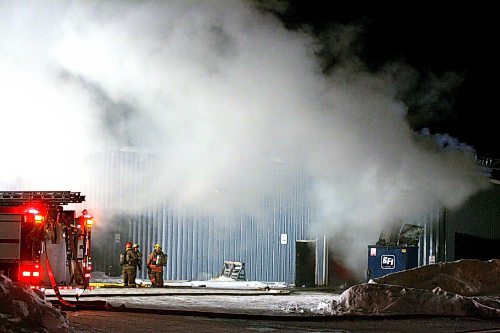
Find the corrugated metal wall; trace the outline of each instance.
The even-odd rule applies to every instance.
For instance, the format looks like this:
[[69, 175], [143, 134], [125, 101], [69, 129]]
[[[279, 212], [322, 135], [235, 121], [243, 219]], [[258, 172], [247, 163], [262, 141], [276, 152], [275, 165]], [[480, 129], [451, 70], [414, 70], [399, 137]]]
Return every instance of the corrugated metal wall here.
[[[155, 155], [128, 151], [95, 154], [90, 160], [94, 167], [93, 178], [85, 192], [88, 199], [87, 204], [100, 212], [104, 225], [96, 224], [94, 235], [94, 269], [117, 275], [121, 274], [117, 259], [127, 240], [140, 243], [144, 259], [155, 243], [160, 243], [169, 257], [165, 278], [169, 280], [196, 280], [210, 278], [219, 274], [224, 260], [244, 261], [246, 265], [246, 275], [248, 280], [295, 282], [295, 240], [317, 240], [316, 279], [318, 284], [323, 285], [325, 240], [322, 235], [308, 234], [309, 225], [316, 220], [310, 193], [311, 183], [310, 177], [298, 173], [294, 179], [282, 179], [279, 191], [273, 196], [263, 194], [259, 210], [255, 216], [240, 213], [218, 218], [199, 212], [187, 211], [165, 202], [141, 211], [133, 216], [114, 214], [123, 207], [144, 199], [141, 195], [142, 184], [149, 182], [154, 170]], [[424, 226], [425, 232], [419, 242], [419, 265], [429, 264], [433, 256], [436, 262], [453, 259], [455, 231], [485, 237], [500, 238], [500, 229], [498, 225], [500, 191], [497, 184], [494, 189], [478, 194], [459, 210], [450, 213], [440, 206], [426, 214], [409, 219], [404, 222]], [[288, 244], [280, 243], [281, 234], [288, 234]], [[145, 278], [145, 272], [140, 272], [140, 276]]]
[[458, 208], [448, 210], [442, 207], [438, 207], [434, 210], [425, 215], [419, 216], [412, 220], [407, 222], [425, 227], [425, 233], [421, 238], [419, 244], [419, 265], [430, 264], [429, 260], [430, 256], [435, 256], [436, 262], [445, 261], [455, 261], [455, 233], [460, 233], [490, 239], [500, 239], [500, 185], [492, 183], [491, 188], [480, 192], [472, 196], [462, 205]]
[[[165, 278], [169, 280], [184, 280], [207, 279], [219, 274], [224, 260], [245, 261], [247, 280], [295, 282], [295, 240], [318, 239], [316, 277], [320, 285], [323, 272], [323, 239], [307, 233], [308, 226], [313, 219], [314, 212], [310, 200], [310, 179], [302, 174], [297, 174], [295, 179], [281, 179], [281, 185], [275, 196], [263, 195], [258, 212], [253, 217], [239, 212], [229, 216], [216, 218], [200, 212], [187, 211], [177, 207], [172, 207], [166, 202], [133, 215], [114, 215], [106, 226], [96, 226], [94, 234], [94, 269], [117, 275], [121, 273], [118, 264], [118, 257], [126, 241], [140, 243], [144, 261], [155, 243], [160, 243], [169, 260], [166, 269]], [[95, 168], [95, 178], [87, 190], [88, 204], [98, 209], [103, 217], [109, 212], [115, 211], [129, 200], [129, 194], [139, 188], [140, 178], [148, 174], [145, 170], [152, 169], [152, 156], [128, 151], [97, 154], [92, 160]], [[109, 194], [109, 189], [116, 186], [124, 191]], [[281, 244], [281, 234], [287, 234], [288, 244]], [[123, 177], [130, 177], [131, 173], [137, 177], [124, 183]], [[142, 278], [146, 277], [145, 272], [138, 272]], [[123, 198], [124, 202], [117, 202], [118, 198]]]
[[461, 233], [484, 238], [493, 239], [500, 239], [500, 184], [496, 183], [491, 185], [490, 189], [482, 191], [469, 199], [467, 203], [455, 210], [449, 210], [447, 213], [446, 225], [447, 233], [447, 240], [446, 259], [449, 261], [455, 260], [454, 256], [455, 252], [455, 233]]
[[444, 208], [437, 207], [426, 214], [413, 217], [406, 220], [405, 223], [414, 224], [424, 228], [424, 234], [420, 237], [419, 242], [418, 261], [420, 265], [425, 265], [431, 263], [431, 257], [436, 262], [443, 261], [445, 252], [445, 241], [444, 241], [446, 232], [444, 228], [444, 222], [446, 217]]
[[290, 240], [303, 239], [303, 232], [297, 229], [298, 224], [294, 224], [293, 216], [287, 220], [277, 216], [271, 221], [256, 221], [254, 217], [244, 216], [236, 216], [217, 221], [214, 217], [202, 215], [195, 215], [164, 207], [157, 210], [148, 211], [133, 221], [128, 222], [128, 234], [133, 241], [147, 246], [144, 251], [151, 251], [153, 245], [157, 242], [161, 244], [163, 249], [169, 256], [169, 262], [166, 272], [166, 279], [179, 280], [208, 279], [220, 273], [224, 259], [245, 262], [247, 279], [265, 281], [282, 281], [293, 282], [295, 271], [294, 260], [295, 254], [293, 241], [285, 245], [280, 244], [280, 233], [287, 233]]

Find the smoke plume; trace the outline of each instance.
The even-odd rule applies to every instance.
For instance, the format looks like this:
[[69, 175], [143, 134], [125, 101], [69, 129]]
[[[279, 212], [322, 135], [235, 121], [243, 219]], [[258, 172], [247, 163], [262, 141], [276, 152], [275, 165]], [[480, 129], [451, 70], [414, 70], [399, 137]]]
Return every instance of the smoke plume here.
[[[284, 178], [303, 172], [310, 176], [319, 213], [318, 228], [330, 236], [345, 232], [362, 244], [373, 243], [385, 222], [442, 205], [454, 208], [485, 184], [475, 166], [472, 154], [442, 149], [410, 129], [406, 119], [407, 107], [398, 96], [400, 78], [386, 72], [369, 73], [358, 62], [348, 63], [345, 57], [325, 74], [315, 53], [319, 42], [304, 31], [288, 31], [275, 16], [257, 9], [250, 2], [229, 1], [4, 1], [0, 5], [0, 89], [2, 96], [0, 185], [8, 189], [79, 189], [92, 174], [85, 166], [89, 154], [129, 147], [159, 156], [137, 190], [147, 198], [165, 199], [216, 213], [221, 210], [256, 206], [260, 194], [273, 192], [277, 186], [277, 174]], [[138, 209], [136, 200], [127, 207]], [[126, 172], [121, 186], [127, 187]]]

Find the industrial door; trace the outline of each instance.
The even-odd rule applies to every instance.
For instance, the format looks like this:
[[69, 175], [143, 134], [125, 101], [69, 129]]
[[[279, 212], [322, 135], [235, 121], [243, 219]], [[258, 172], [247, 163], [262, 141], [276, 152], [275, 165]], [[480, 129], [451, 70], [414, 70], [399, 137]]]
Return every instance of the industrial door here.
[[295, 283], [296, 287], [314, 287], [316, 284], [316, 241], [312, 240], [296, 240], [296, 270]]

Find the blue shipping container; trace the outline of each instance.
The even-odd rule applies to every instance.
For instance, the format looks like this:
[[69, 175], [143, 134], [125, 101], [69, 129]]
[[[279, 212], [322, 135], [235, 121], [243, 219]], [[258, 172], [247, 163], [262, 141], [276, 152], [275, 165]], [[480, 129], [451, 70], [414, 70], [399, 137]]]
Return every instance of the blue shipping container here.
[[418, 263], [418, 246], [391, 246], [369, 245], [368, 248], [368, 263], [367, 280], [384, 276], [385, 275], [417, 267]]

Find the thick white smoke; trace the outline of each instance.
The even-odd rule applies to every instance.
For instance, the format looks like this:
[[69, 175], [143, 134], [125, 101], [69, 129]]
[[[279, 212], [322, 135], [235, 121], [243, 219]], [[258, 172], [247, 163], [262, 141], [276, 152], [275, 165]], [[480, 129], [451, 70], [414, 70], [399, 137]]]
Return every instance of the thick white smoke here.
[[423, 212], [435, 205], [456, 206], [486, 183], [478, 175], [472, 156], [450, 151], [440, 151], [412, 131], [405, 121], [406, 108], [397, 97], [396, 79], [386, 73], [371, 74], [344, 63], [324, 75], [314, 54], [315, 41], [305, 33], [287, 31], [275, 17], [257, 10], [249, 2], [229, 1], [45, 1], [1, 2], [0, 8], [0, 89], [2, 96], [0, 184], [6, 188], [73, 189], [84, 186], [88, 171], [84, 167], [88, 153], [115, 150], [128, 145], [162, 156], [150, 177], [139, 190], [150, 198], [168, 198], [181, 204], [206, 209], [253, 207], [262, 193], [271, 193], [277, 187], [278, 175], [288, 177], [301, 170], [312, 177], [321, 219], [318, 223], [327, 234], [336, 234], [348, 226], [359, 245], [374, 242], [383, 223], [414, 213]]

